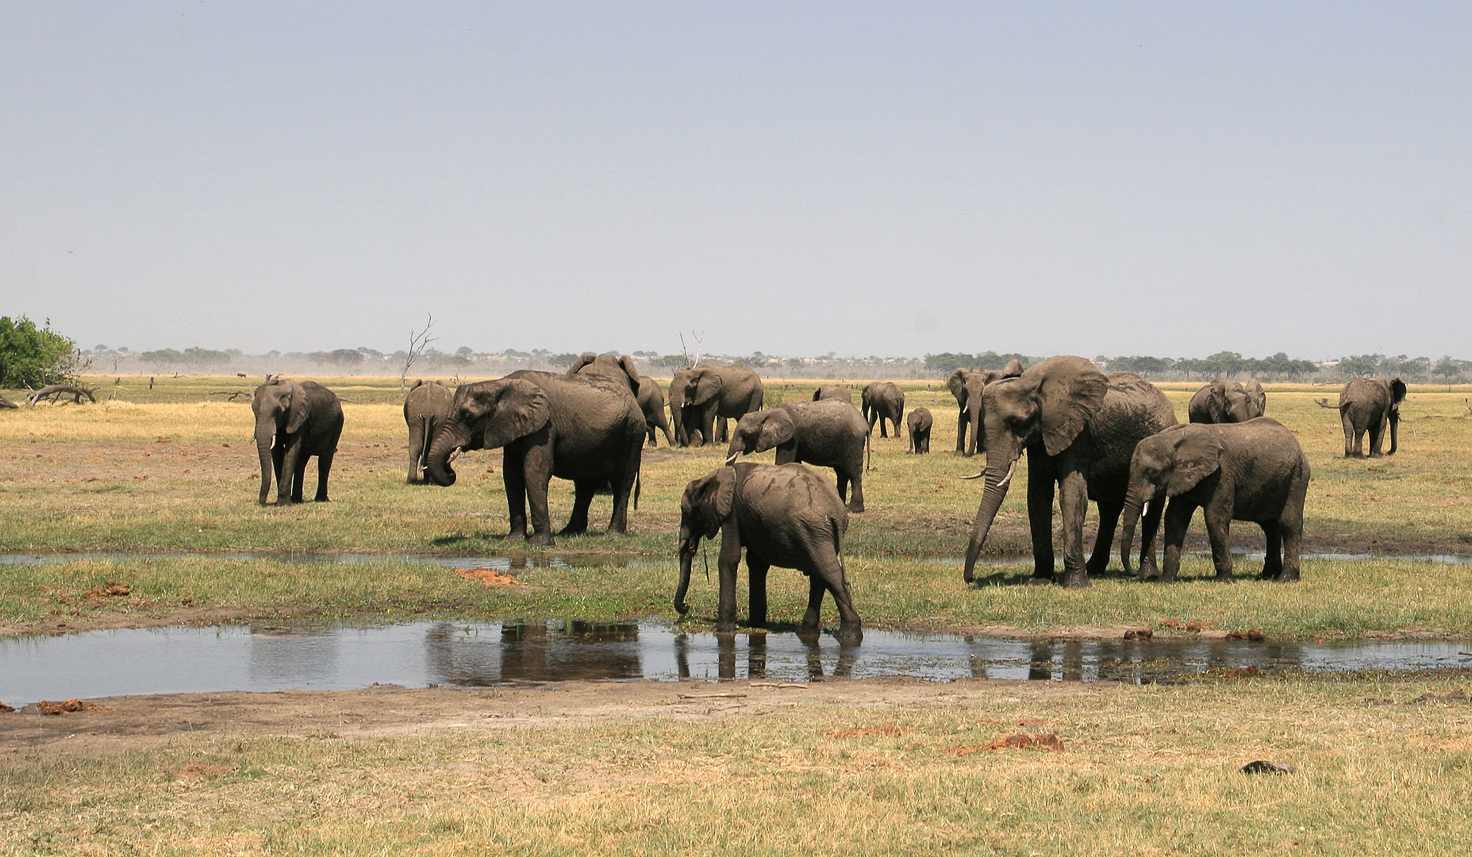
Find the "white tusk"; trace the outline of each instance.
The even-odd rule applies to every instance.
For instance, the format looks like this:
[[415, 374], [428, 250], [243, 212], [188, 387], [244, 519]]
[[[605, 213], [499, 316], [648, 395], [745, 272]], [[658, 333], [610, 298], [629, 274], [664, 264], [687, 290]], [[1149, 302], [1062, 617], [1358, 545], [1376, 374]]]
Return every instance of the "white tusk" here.
[[1007, 473], [1004, 477], [997, 485], [998, 489], [1007, 486], [1015, 473], [1016, 464], [1015, 459], [1009, 466]]
[[725, 461], [725, 465], [729, 466], [733, 464], [737, 459], [741, 453], [731, 453]]
[[1142, 506], [1141, 513], [1142, 516], [1148, 516], [1153, 500], [1147, 499]]

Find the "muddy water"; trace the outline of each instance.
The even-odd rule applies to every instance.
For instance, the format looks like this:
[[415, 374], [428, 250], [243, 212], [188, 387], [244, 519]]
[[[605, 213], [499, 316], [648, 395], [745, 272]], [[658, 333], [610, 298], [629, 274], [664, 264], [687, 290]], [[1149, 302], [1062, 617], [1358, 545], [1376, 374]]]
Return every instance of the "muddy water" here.
[[664, 624], [602, 624], [552, 621], [528, 624], [429, 622], [371, 627], [314, 627], [238, 626], [117, 630], [0, 640], [0, 700], [16, 707], [40, 700], [157, 693], [350, 689], [380, 684], [482, 686], [524, 682], [754, 678], [797, 681], [901, 675], [941, 681], [965, 678], [1146, 682], [1171, 681], [1215, 670], [1306, 671], [1421, 670], [1472, 666], [1472, 642], [1382, 642], [1334, 644], [1285, 644], [1211, 640], [1041, 642], [944, 634], [922, 635], [868, 630], [861, 646], [843, 647], [831, 636], [781, 632], [726, 635], [686, 633]]

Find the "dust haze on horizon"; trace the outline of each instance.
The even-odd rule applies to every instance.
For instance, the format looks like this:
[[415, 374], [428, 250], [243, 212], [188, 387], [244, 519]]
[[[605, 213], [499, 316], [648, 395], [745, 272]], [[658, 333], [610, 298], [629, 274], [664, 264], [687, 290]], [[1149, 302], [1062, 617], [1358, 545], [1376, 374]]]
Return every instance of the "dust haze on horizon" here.
[[307, 351], [361, 346], [394, 352], [433, 314], [438, 349], [676, 352], [701, 331], [705, 353], [903, 357], [945, 352], [1199, 356], [1221, 351], [1325, 360], [1351, 354], [1472, 357], [1462, 332], [1472, 306], [1472, 7], [1462, 3], [748, 3], [630, 2], [384, 4], [154, 2], [102, 4], [62, 1], [0, 10], [0, 314], [46, 320], [81, 346]]

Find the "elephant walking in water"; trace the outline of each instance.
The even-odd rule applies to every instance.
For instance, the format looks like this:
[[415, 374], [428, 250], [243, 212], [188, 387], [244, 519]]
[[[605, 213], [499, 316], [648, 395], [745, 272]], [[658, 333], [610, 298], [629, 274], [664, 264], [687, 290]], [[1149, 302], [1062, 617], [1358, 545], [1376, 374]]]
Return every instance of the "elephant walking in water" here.
[[303, 502], [303, 482], [308, 458], [315, 455], [319, 461], [315, 501], [328, 502], [328, 480], [335, 452], [343, 427], [343, 414], [338, 396], [313, 381], [298, 382], [277, 378], [255, 388], [252, 401], [255, 423], [254, 435], [258, 452], [261, 476], [258, 504], [266, 505], [273, 475], [277, 483], [277, 506]]
[[1364, 437], [1368, 432], [1370, 443], [1369, 457], [1380, 457], [1387, 425], [1390, 433], [1391, 447], [1385, 454], [1394, 455], [1398, 448], [1398, 428], [1400, 407], [1406, 395], [1406, 386], [1399, 377], [1388, 380], [1381, 378], [1356, 378], [1347, 383], [1341, 392], [1338, 405], [1345, 440], [1344, 457], [1364, 457], [1363, 448]]
[[749, 624], [760, 627], [767, 624], [766, 576], [771, 565], [796, 569], [810, 578], [810, 593], [802, 625], [813, 630], [819, 626], [821, 602], [825, 591], [832, 594], [842, 621], [836, 637], [846, 644], [862, 640], [862, 623], [852, 604], [841, 553], [849, 516], [833, 487], [800, 463], [773, 465], [748, 462], [725, 466], [689, 483], [682, 497], [678, 554], [681, 574], [673, 605], [682, 616], [689, 611], [686, 602], [692, 564], [701, 539], [721, 535], [716, 631], [723, 633], [735, 630], [735, 588], [737, 569], [745, 548], [749, 582]]
[[[1055, 484], [1059, 492], [1064, 568], [1061, 584], [1072, 587], [1088, 586], [1088, 575], [1101, 573], [1107, 568], [1114, 532], [1127, 494], [1130, 458], [1138, 442], [1177, 422], [1171, 403], [1159, 390], [1133, 373], [1119, 372], [1106, 376], [1082, 357], [1052, 357], [1024, 371], [1020, 376], [991, 382], [983, 389], [985, 466], [974, 478], [985, 476], [984, 492], [971, 529], [963, 579], [972, 582], [975, 563], [1009, 485], [1018, 459], [1028, 453], [1028, 514], [1034, 558], [1033, 584], [1054, 580], [1053, 512]], [[1094, 550], [1084, 565], [1083, 525], [1089, 499], [1099, 504], [1099, 528]], [[1153, 506], [1145, 516], [1144, 541], [1151, 545], [1161, 512]], [[1155, 571], [1154, 553], [1141, 556], [1142, 567]]]
[[453, 485], [457, 478], [449, 464], [452, 454], [460, 450], [504, 448], [503, 477], [509, 513], [509, 539], [526, 540], [529, 504], [533, 544], [552, 545], [547, 492], [552, 476], [574, 481], [575, 499], [571, 516], [561, 535], [586, 532], [591, 501], [598, 488], [611, 484], [614, 503], [607, 532], [620, 535], [627, 531], [628, 506], [638, 477], [646, 429], [644, 418], [632, 393], [631, 384], [598, 374], [565, 375], [522, 370], [498, 380], [463, 385], [456, 390], [448, 417], [433, 441], [425, 468], [431, 481], [440, 486]]

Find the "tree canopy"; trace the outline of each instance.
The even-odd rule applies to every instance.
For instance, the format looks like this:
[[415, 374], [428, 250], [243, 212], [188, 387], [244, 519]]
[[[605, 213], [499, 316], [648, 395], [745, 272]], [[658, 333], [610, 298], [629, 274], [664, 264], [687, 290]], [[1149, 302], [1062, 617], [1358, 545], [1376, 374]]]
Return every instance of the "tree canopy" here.
[[34, 388], [70, 381], [86, 367], [73, 340], [51, 329], [49, 318], [43, 327], [37, 327], [33, 321], [23, 315], [13, 321], [9, 316], [0, 317], [0, 388]]

